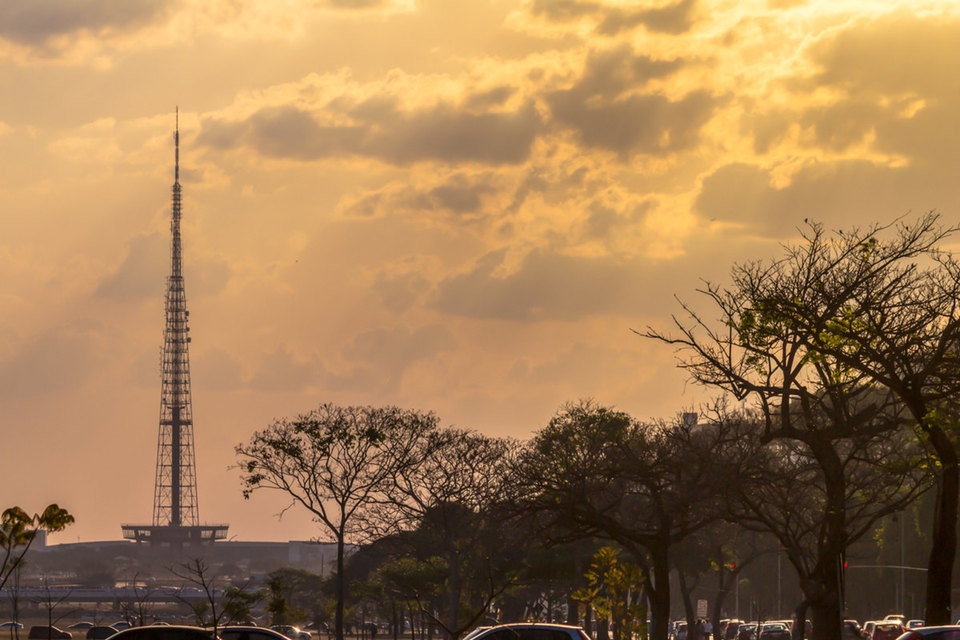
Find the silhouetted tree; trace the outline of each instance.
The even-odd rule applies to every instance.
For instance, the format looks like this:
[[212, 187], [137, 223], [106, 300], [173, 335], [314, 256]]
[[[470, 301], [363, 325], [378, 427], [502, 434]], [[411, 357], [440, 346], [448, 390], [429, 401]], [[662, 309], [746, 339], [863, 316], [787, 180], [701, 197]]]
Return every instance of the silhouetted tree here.
[[653, 640], [666, 640], [670, 601], [670, 547], [719, 517], [718, 483], [714, 470], [701, 465], [697, 458], [687, 456], [674, 432], [688, 428], [682, 424], [641, 424], [626, 414], [588, 402], [567, 405], [533, 439], [516, 466], [517, 501], [543, 518], [546, 529], [557, 540], [596, 536], [619, 543], [640, 567], [650, 602]]
[[511, 440], [488, 437], [471, 431], [449, 428], [436, 431], [419, 441], [415, 457], [421, 462], [400, 469], [392, 478], [388, 502], [378, 505], [368, 513], [373, 515], [380, 532], [387, 535], [416, 529], [417, 536], [403, 538], [428, 544], [431, 554], [442, 557], [447, 573], [441, 589], [446, 601], [443, 612], [435, 621], [449, 638], [456, 638], [474, 626], [495, 595], [510, 585], [516, 575], [516, 570], [501, 571], [503, 564], [494, 561], [494, 556], [503, 554], [502, 544], [489, 544], [490, 540], [502, 540], [504, 526], [510, 527], [510, 522], [494, 515], [502, 500], [510, 463], [518, 446]]
[[[730, 392], [737, 400], [753, 401], [762, 418], [756, 437], [762, 445], [780, 440], [791, 454], [804, 458], [803, 477], [820, 476], [807, 487], [822, 487], [822, 500], [807, 502], [807, 510], [819, 504], [816, 544], [804, 547], [815, 555], [813, 559], [790, 555], [813, 615], [814, 638], [839, 638], [841, 623], [841, 570], [844, 547], [853, 537], [848, 527], [849, 497], [845, 464], [858, 457], [854, 451], [884, 446], [880, 440], [903, 427], [909, 415], [898, 395], [868, 372], [853, 365], [859, 346], [848, 338], [849, 328], [861, 323], [861, 300], [868, 292], [890, 286], [885, 279], [892, 270], [926, 256], [935, 239], [926, 231], [899, 225], [892, 239], [880, 242], [881, 227], [855, 230], [828, 238], [819, 225], [810, 224], [799, 243], [786, 247], [784, 258], [768, 262], [756, 262], [734, 265], [728, 288], [708, 283], [702, 291], [721, 318], [714, 324], [685, 304], [686, 319], [674, 318], [677, 336], [651, 329], [641, 334], [678, 347], [682, 355], [681, 365], [697, 382]], [[894, 506], [894, 500], [875, 513], [877, 517]]]
[[215, 637], [219, 627], [229, 624], [250, 622], [251, 616], [249, 609], [263, 598], [263, 593], [248, 590], [248, 584], [238, 585], [228, 585], [204, 559], [197, 557], [168, 569], [174, 576], [191, 585], [201, 592], [202, 598], [188, 598], [178, 592], [177, 599], [188, 606], [197, 621], [198, 626], [211, 627]]
[[361, 539], [370, 536], [369, 520], [361, 517], [372, 505], [385, 502], [390, 480], [405, 469], [421, 462], [416, 458], [421, 440], [436, 430], [438, 421], [435, 415], [391, 407], [341, 407], [325, 404], [315, 410], [292, 419], [277, 420], [265, 429], [255, 433], [247, 444], [237, 446], [245, 498], [260, 489], [278, 490], [290, 496], [292, 505], [298, 504], [307, 509], [321, 526], [323, 535], [333, 539], [337, 546], [335, 635], [338, 640], [343, 640], [346, 581], [344, 569], [344, 549], [348, 538]]
[[132, 598], [120, 603], [120, 610], [125, 620], [130, 622], [137, 626], [143, 626], [147, 624], [153, 613], [153, 604], [150, 600], [154, 590], [150, 585], [145, 583], [141, 584], [139, 573], [135, 573], [132, 579], [129, 583], [128, 587], [132, 592]]
[[48, 578], [44, 577], [41, 582], [41, 594], [33, 600], [37, 606], [44, 611], [47, 624], [46, 630], [48, 639], [52, 637], [53, 628], [62, 619], [75, 613], [75, 609], [64, 610], [63, 605], [68, 602], [73, 590], [56, 590], [50, 584]]
[[[926, 617], [927, 624], [951, 624], [952, 575], [956, 556], [958, 504], [960, 500], [960, 466], [958, 462], [957, 409], [960, 405], [960, 265], [951, 255], [937, 248], [956, 234], [958, 227], [941, 225], [939, 215], [930, 213], [912, 222], [896, 224], [896, 238], [885, 241], [879, 234], [883, 227], [845, 233], [844, 242], [862, 247], [853, 257], [871, 271], [862, 280], [856, 271], [840, 271], [849, 277], [839, 282], [849, 290], [842, 317], [836, 318], [825, 332], [811, 323], [812, 347], [891, 391], [902, 404], [930, 448], [932, 463], [930, 467], [937, 475], [935, 511], [931, 529], [931, 548], [927, 568]], [[807, 309], [800, 304], [789, 311], [799, 322], [808, 322]], [[821, 227], [812, 227], [810, 241], [819, 242]]]
[[31, 516], [20, 508], [15, 506], [6, 509], [0, 516], [0, 560], [0, 590], [4, 587], [13, 572], [17, 570], [39, 531], [54, 532], [60, 531], [74, 522], [74, 517], [56, 504], [49, 504], [42, 513]]
[[307, 620], [312, 621], [318, 628], [327, 621], [327, 600], [324, 577], [302, 569], [286, 567], [270, 572], [267, 577], [267, 590], [268, 608], [272, 624], [289, 624]]
[[11, 611], [11, 620], [14, 624], [10, 626], [9, 633], [11, 640], [19, 637], [19, 629], [16, 624], [20, 622], [21, 600], [20, 590], [21, 584], [20, 580], [24, 562], [20, 562], [14, 569], [11, 574], [11, 580], [7, 582], [9, 585], [6, 590], [7, 597], [9, 598]]

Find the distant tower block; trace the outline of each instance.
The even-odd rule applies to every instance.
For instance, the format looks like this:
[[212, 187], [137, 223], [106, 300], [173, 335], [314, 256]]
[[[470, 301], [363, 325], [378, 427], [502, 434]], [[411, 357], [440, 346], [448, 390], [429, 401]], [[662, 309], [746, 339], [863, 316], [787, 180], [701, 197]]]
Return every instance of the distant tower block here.
[[179, 181], [179, 130], [178, 117], [175, 135], [175, 180], [172, 188], [171, 245], [171, 271], [167, 281], [165, 304], [166, 321], [165, 325], [162, 370], [161, 401], [152, 525], [122, 525], [123, 537], [140, 542], [173, 546], [207, 543], [226, 538], [228, 524], [206, 525], [199, 522], [195, 465], [192, 405], [188, 346], [190, 342], [186, 299], [182, 272], [181, 221], [181, 187]]

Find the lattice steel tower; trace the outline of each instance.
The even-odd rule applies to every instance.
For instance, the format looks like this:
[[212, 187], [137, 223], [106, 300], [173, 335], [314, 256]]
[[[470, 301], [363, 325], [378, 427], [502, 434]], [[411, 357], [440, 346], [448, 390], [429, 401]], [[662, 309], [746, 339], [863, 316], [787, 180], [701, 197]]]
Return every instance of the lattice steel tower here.
[[181, 215], [181, 187], [179, 181], [179, 128], [177, 123], [175, 134], [175, 178], [172, 190], [171, 243], [171, 270], [167, 282], [165, 305], [166, 318], [163, 351], [161, 400], [153, 517], [153, 526], [195, 526], [199, 524], [196, 485], [191, 392], [189, 362], [189, 338], [188, 316], [182, 270], [182, 250], [180, 229]]
[[171, 242], [171, 269], [167, 281], [165, 304], [165, 323], [162, 368], [161, 399], [152, 526], [123, 525], [124, 536], [135, 540], [166, 543], [209, 542], [226, 537], [227, 525], [200, 525], [198, 512], [189, 357], [189, 325], [182, 269], [181, 220], [181, 186], [179, 182], [179, 127], [177, 110], [177, 124], [174, 135], [175, 145], [174, 183], [172, 187]]

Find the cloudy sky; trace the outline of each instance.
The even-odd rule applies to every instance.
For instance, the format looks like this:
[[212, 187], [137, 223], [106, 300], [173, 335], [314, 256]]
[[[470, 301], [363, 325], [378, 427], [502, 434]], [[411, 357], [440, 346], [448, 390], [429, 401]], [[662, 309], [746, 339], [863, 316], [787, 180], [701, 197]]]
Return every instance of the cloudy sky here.
[[774, 255], [806, 217], [844, 228], [937, 209], [952, 223], [960, 213], [960, 9], [954, 0], [649, 0], [34, 0], [0, 2], [0, 423], [5, 454], [0, 469], [0, 505], [37, 510], [54, 500], [76, 513], [77, 524], [54, 541], [117, 539], [121, 523], [150, 521], [160, 393], [159, 363], [168, 254], [174, 108], [180, 109], [186, 287], [192, 327], [191, 352], [201, 520], [228, 523], [238, 539], [307, 539], [318, 533], [307, 517], [292, 510], [279, 521], [280, 496], [241, 497], [233, 447], [276, 418], [308, 410], [321, 402], [399, 405], [437, 412], [444, 423], [522, 438], [544, 425], [562, 403], [588, 396], [645, 418], [669, 417], [703, 398], [675, 367], [671, 350], [635, 337], [630, 328], [665, 327], [680, 298], [693, 298], [700, 279], [721, 280], [733, 262]]

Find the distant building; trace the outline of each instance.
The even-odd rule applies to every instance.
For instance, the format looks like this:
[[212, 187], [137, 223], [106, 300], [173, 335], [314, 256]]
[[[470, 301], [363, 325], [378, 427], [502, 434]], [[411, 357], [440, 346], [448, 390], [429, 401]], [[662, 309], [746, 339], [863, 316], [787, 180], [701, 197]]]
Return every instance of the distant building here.
[[[127, 540], [70, 543], [44, 546], [38, 544], [31, 548], [31, 562], [26, 565], [27, 579], [35, 572], [39, 577], [48, 573], [48, 569], [93, 566], [100, 564], [120, 572], [126, 560], [142, 580], [147, 577], [158, 578], [168, 573], [168, 569], [187, 558], [201, 557], [219, 573], [226, 566], [235, 568], [245, 577], [261, 576], [276, 569], [289, 567], [300, 569], [326, 577], [334, 571], [336, 562], [336, 544], [307, 541], [274, 542], [270, 541], [225, 541], [184, 550], [153, 545], [140, 545]], [[129, 576], [115, 574], [115, 578], [120, 581]], [[356, 547], [348, 546], [347, 554], [354, 552]], [[84, 576], [76, 575], [77, 581], [82, 583]]]

